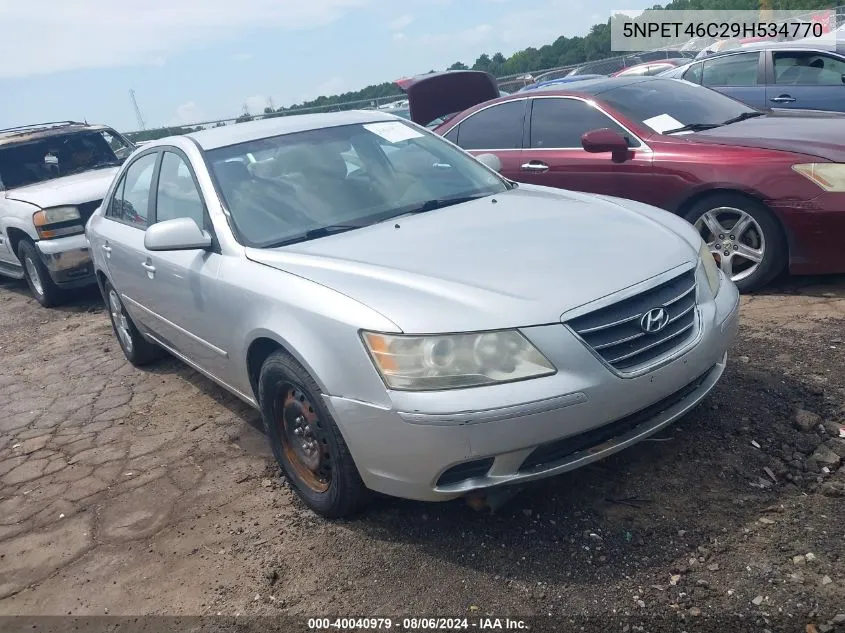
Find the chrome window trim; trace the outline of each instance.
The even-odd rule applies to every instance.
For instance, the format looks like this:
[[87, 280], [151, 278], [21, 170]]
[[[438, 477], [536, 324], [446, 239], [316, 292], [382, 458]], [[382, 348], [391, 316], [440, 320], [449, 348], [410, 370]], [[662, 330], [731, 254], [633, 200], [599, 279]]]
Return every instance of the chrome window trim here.
[[[639, 145], [628, 148], [648, 154], [653, 154], [652, 148], [638, 135], [599, 105], [593, 100], [573, 95], [534, 95], [488, 105], [474, 112], [442, 133], [444, 136], [463, 123], [483, 111], [513, 101], [524, 101], [530, 99], [563, 99], [580, 101], [595, 109], [629, 134]], [[524, 147], [522, 148], [507, 148], [503, 149], [491, 148], [467, 149], [463, 150], [470, 152], [501, 152], [524, 151], [540, 152], [547, 151], [584, 151], [582, 147], [570, 147], [538, 148]]]

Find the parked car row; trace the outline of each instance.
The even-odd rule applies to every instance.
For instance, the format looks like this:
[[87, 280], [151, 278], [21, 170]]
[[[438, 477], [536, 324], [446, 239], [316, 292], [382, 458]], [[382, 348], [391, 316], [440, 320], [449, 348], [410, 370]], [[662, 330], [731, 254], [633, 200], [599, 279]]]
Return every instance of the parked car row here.
[[[108, 128], [64, 122], [8, 133], [0, 175], [6, 183], [4, 238], [19, 236], [5, 217], [34, 227], [17, 264], [44, 305], [51, 271], [43, 254], [66, 239], [85, 240], [54, 249], [60, 263], [76, 248], [76, 283], [93, 280], [102, 292], [117, 341], [129, 362], [143, 367], [169, 352], [260, 411], [273, 453], [297, 494], [316, 512], [334, 518], [363, 509], [374, 492], [420, 500], [446, 500], [553, 476], [613, 454], [663, 429], [699, 403], [721, 378], [738, 325], [739, 288], [759, 288], [787, 266], [795, 273], [845, 271], [841, 248], [845, 146], [830, 142], [843, 122], [827, 115], [767, 114], [689, 81], [646, 76], [600, 78], [501, 96], [490, 74], [460, 70], [403, 80], [408, 118], [378, 110], [264, 119], [157, 140], [136, 148]], [[65, 150], [90, 143], [98, 158]]]

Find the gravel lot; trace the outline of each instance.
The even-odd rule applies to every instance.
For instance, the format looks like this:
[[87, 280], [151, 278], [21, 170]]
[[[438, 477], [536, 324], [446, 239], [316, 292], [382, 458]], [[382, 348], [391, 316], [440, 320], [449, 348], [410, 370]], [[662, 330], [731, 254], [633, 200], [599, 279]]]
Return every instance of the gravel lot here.
[[473, 511], [461, 501], [435, 505], [384, 499], [363, 519], [328, 523], [306, 510], [279, 479], [255, 412], [177, 361], [166, 360], [147, 372], [125, 363], [96, 290], [55, 311], [39, 308], [19, 282], [0, 283], [0, 614], [142, 614], [445, 615], [677, 615], [690, 619], [741, 613], [762, 632], [768, 622], [790, 622], [791, 630], [824, 633], [845, 602], [845, 441], [836, 438], [845, 418], [845, 276], [786, 281], [767, 293], [743, 298], [742, 331], [723, 380], [701, 407], [659, 437], [591, 467], [528, 487], [493, 516]]

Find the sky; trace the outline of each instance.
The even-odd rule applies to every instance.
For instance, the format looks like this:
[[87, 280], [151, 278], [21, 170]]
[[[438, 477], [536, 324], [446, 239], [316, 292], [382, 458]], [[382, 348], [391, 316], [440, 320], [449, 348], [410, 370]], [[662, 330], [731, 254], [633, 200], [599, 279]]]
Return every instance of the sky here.
[[523, 48], [551, 43], [559, 36], [585, 35], [593, 24], [605, 22], [615, 9], [642, 9], [655, 3], [649, 0], [607, 0], [322, 0], [0, 0], [0, 91], [0, 127], [67, 119], [104, 123], [124, 132], [140, 129], [128, 91], [134, 90], [147, 128], [240, 116], [245, 104], [251, 113], [261, 113], [270, 102], [277, 107], [446, 67], [459, 60], [471, 65], [480, 53], [502, 52], [506, 56]]

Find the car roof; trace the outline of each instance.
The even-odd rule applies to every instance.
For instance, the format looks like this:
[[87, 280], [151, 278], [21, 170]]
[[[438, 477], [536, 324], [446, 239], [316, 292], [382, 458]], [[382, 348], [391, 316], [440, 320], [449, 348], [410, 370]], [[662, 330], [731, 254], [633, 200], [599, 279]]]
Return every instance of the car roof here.
[[[551, 85], [545, 86], [541, 85], [529, 92], [538, 93], [542, 92], [547, 93], [592, 95], [594, 96], [609, 90], [650, 81], [666, 81], [666, 79], [653, 76], [623, 76], [621, 77], [603, 77], [574, 82], [573, 81], [571, 87], [563, 88], [559, 86]], [[515, 93], [524, 97], [527, 93]]]
[[111, 128], [104, 125], [95, 125], [71, 121], [55, 122], [34, 124], [3, 129], [0, 129], [0, 146], [26, 142], [54, 136], [58, 136], [77, 131], [97, 131]]
[[338, 126], [385, 121], [407, 121], [384, 110], [353, 110], [340, 112], [293, 115], [281, 116], [211, 128], [187, 134], [205, 150], [210, 150], [260, 139], [305, 131]]

